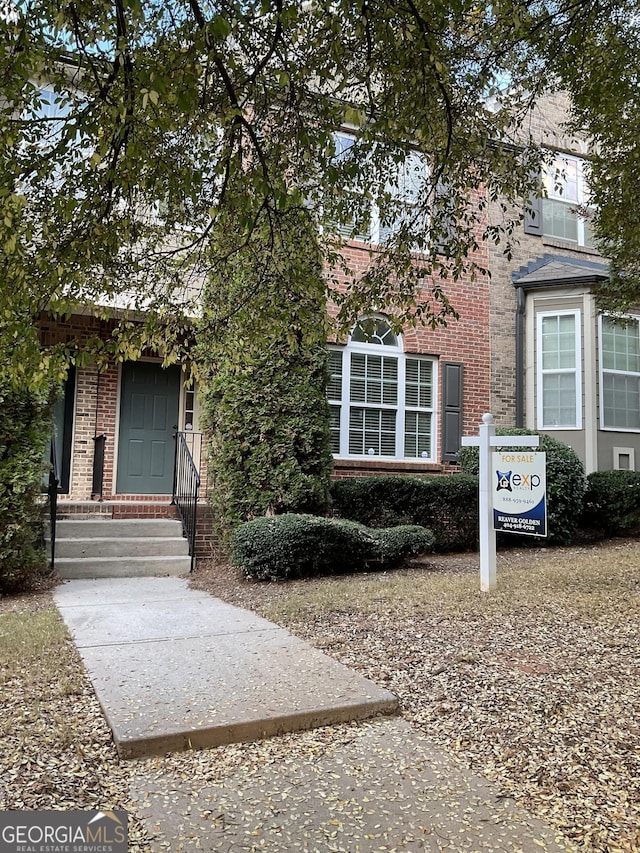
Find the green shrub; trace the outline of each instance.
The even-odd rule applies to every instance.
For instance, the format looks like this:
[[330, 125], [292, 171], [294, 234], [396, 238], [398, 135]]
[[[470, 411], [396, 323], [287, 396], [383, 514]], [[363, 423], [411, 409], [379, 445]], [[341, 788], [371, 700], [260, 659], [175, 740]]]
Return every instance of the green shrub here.
[[389, 527], [399, 525], [419, 525], [432, 531], [434, 536], [434, 548], [437, 552], [470, 550], [477, 546], [478, 532], [478, 489], [477, 478], [458, 474], [449, 476], [386, 476], [349, 478], [331, 483], [331, 497], [333, 509], [340, 517], [350, 519], [374, 528]]
[[45, 469], [44, 455], [51, 431], [50, 405], [47, 400], [34, 394], [13, 391], [5, 384], [0, 384], [0, 593], [16, 592], [27, 587], [36, 575], [48, 567], [43, 545], [44, 506], [40, 496]]
[[381, 567], [386, 568], [391, 568], [400, 564], [409, 557], [432, 552], [434, 548], [435, 537], [432, 531], [417, 525], [403, 525], [401, 526], [369, 530], [375, 541]]
[[307, 515], [285, 514], [278, 516], [262, 517], [240, 525], [234, 530], [232, 538], [232, 562], [242, 567], [246, 576], [259, 580], [281, 580], [360, 571], [370, 568], [381, 569], [397, 565], [408, 556], [432, 550], [433, 538], [430, 532], [418, 527], [403, 527], [390, 530], [371, 530], [355, 522]]
[[316, 230], [307, 213], [299, 210], [282, 211], [275, 223], [263, 210], [246, 241], [232, 220], [217, 237], [224, 262], [216, 265], [205, 288], [202, 323], [195, 355], [201, 371], [203, 425], [208, 437], [209, 498], [218, 535], [225, 541], [236, 524], [271, 513], [325, 513], [327, 508], [332, 460], [330, 449], [329, 408], [326, 395], [328, 353], [326, 346], [326, 288]]
[[611, 471], [594, 472], [587, 477], [587, 488], [584, 499], [584, 509], [580, 525], [594, 535], [608, 537], [618, 534], [634, 535], [640, 532], [640, 473], [632, 471], [617, 470]]
[[[582, 512], [586, 483], [583, 466], [573, 449], [549, 435], [540, 434], [540, 445], [538, 449], [546, 453], [547, 519], [547, 543], [555, 545], [563, 545], [570, 544], [579, 526]], [[459, 450], [459, 460], [463, 472], [477, 476], [479, 455], [477, 447], [466, 447]], [[501, 436], [538, 434], [529, 430], [513, 428], [496, 428], [496, 434]], [[504, 542], [523, 544], [523, 537], [516, 534], [503, 534], [499, 538]], [[504, 449], [508, 451], [521, 452], [523, 448], [511, 447], [505, 445]]]

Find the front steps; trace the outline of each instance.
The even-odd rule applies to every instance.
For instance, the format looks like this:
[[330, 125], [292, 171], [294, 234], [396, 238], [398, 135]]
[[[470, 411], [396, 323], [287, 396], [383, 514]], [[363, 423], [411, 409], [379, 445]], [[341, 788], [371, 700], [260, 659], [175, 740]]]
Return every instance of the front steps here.
[[187, 542], [183, 535], [180, 521], [169, 519], [135, 519], [117, 520], [106, 517], [96, 518], [58, 519], [56, 526], [55, 568], [59, 575], [66, 579], [182, 575], [189, 572], [191, 565]]

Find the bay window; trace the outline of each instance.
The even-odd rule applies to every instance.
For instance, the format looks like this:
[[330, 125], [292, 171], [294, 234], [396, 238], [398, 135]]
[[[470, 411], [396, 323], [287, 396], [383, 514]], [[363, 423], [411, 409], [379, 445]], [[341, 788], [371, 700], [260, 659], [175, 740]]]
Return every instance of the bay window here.
[[601, 404], [600, 411], [602, 428], [629, 431], [640, 431], [640, 341], [639, 318], [633, 316], [621, 322], [606, 316], [600, 318], [600, 330]]
[[582, 425], [581, 380], [580, 360], [581, 356], [580, 313], [577, 309], [557, 312], [541, 312], [537, 316], [537, 429], [580, 429]]

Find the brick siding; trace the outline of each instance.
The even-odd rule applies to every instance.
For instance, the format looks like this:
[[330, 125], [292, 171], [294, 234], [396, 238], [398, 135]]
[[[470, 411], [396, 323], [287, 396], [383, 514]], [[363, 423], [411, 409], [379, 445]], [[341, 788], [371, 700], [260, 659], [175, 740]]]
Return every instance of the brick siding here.
[[[561, 255], [589, 260], [599, 260], [600, 256], [595, 250], [581, 247], [551, 238], [529, 235], [521, 228], [516, 236], [517, 240], [511, 258], [506, 257], [502, 246], [489, 245], [489, 253], [491, 274], [490, 307], [491, 363], [491, 392], [490, 409], [498, 426], [513, 426], [515, 422], [515, 389], [516, 383], [515, 364], [516, 350], [515, 327], [517, 293], [512, 281], [512, 273], [545, 254]], [[562, 125], [567, 121], [569, 101], [566, 96], [558, 94], [542, 99], [531, 113], [526, 129], [534, 141], [549, 148], [579, 155], [588, 153], [584, 141], [567, 134]], [[495, 223], [502, 221], [503, 214], [498, 204], [492, 203], [489, 210], [490, 220]], [[516, 211], [510, 211], [508, 215], [513, 215]]]

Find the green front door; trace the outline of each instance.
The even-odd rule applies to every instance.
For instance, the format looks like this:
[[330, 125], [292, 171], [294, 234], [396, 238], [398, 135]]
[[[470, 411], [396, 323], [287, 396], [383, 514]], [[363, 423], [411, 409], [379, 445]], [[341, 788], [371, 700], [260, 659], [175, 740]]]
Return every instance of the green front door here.
[[120, 413], [117, 477], [117, 492], [121, 494], [172, 494], [175, 445], [174, 436], [178, 424], [180, 380], [180, 368], [175, 366], [164, 369], [158, 364], [149, 362], [128, 362], [123, 365]]

